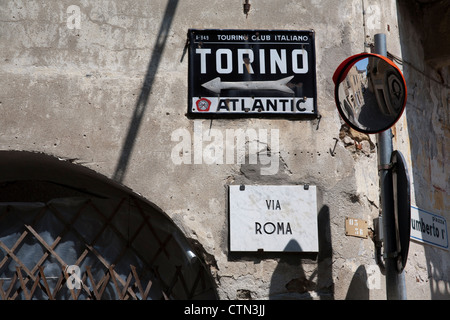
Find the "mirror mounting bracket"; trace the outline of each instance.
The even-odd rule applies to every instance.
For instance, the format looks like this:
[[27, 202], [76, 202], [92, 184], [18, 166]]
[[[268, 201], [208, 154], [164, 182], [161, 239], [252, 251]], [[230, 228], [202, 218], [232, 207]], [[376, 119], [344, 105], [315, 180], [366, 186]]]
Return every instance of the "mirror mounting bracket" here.
[[391, 162], [392, 163], [386, 164], [378, 165], [378, 171], [387, 170], [391, 170], [394, 166], [395, 165]]
[[387, 164], [384, 164], [378, 165], [378, 171], [387, 170], [392, 170], [393, 172], [397, 172], [397, 163], [391, 162]]

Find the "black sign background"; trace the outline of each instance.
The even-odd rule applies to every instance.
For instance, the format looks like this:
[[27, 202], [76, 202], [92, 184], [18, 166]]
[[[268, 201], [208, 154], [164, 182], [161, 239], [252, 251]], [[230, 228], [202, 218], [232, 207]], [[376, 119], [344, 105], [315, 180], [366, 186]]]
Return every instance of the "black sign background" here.
[[[317, 101], [314, 31], [273, 30], [204, 30], [190, 29], [188, 33], [189, 43], [189, 60], [188, 115], [200, 117], [233, 115], [237, 116], [273, 116], [292, 117], [317, 115]], [[256, 112], [248, 102], [246, 106], [250, 112], [233, 112], [230, 107], [230, 112], [218, 112], [214, 109], [209, 112], [200, 112], [194, 101], [198, 99], [216, 97], [225, 99], [231, 97], [237, 98], [244, 97], [255, 99], [260, 98], [276, 98], [286, 100], [310, 99], [311, 108], [305, 112], [302, 107], [295, 108], [295, 102], [287, 103], [282, 113], [280, 105], [277, 110], [267, 108], [261, 112]], [[259, 90], [223, 89], [218, 93], [207, 89], [201, 85], [218, 77], [223, 82], [232, 82], [275, 81], [292, 76], [294, 77], [286, 84], [293, 92], [285, 92], [277, 90]], [[226, 74], [217, 72], [216, 53], [220, 49], [230, 49], [233, 53], [232, 71]], [[293, 73], [292, 50], [304, 49], [307, 53], [308, 69], [307, 73]], [[251, 49], [253, 53], [253, 59], [251, 63], [254, 73], [249, 73], [247, 68], [243, 67], [243, 73], [238, 73], [238, 65], [236, 55], [237, 49]], [[279, 53], [284, 48], [286, 55], [286, 73], [281, 73], [279, 68], [274, 68], [277, 73], [272, 73], [270, 53], [270, 49], [274, 49]], [[264, 50], [264, 65], [265, 73], [261, 74], [260, 49]], [[210, 49], [210, 53], [202, 55], [196, 52], [197, 48]], [[295, 67], [302, 68], [302, 56], [298, 54], [298, 60]], [[229, 67], [227, 63], [222, 57], [221, 66]], [[200, 71], [203, 62], [206, 73]]]

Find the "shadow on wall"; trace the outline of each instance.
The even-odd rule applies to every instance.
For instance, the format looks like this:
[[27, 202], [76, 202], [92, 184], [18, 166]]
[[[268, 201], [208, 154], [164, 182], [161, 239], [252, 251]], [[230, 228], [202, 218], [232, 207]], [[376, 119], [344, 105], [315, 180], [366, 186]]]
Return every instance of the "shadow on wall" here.
[[[271, 279], [269, 294], [269, 299], [277, 300], [284, 299], [317, 299], [330, 300], [334, 299], [334, 284], [332, 276], [332, 250], [330, 220], [330, 214], [328, 206], [323, 206], [319, 212], [318, 217], [319, 253], [283, 254], [279, 261]], [[307, 264], [318, 265], [308, 278], [305, 272], [305, 269]], [[293, 240], [287, 246], [300, 248], [300, 244]]]
[[[439, 45], [446, 46], [449, 32], [447, 18], [450, 12], [450, 3], [445, 1], [434, 1], [427, 4], [403, 0], [399, 0], [397, 10], [403, 69], [408, 89], [408, 94], [405, 112], [407, 117], [409, 140], [414, 142], [409, 144], [412, 169], [409, 168], [415, 192], [416, 206], [444, 216], [448, 220], [448, 214], [450, 181], [445, 171], [448, 164], [449, 144], [445, 142], [449, 135], [450, 119], [449, 103], [447, 98], [450, 94], [449, 77], [450, 72], [448, 55], [439, 57], [439, 50], [434, 50], [430, 56], [431, 45]], [[416, 277], [417, 284], [424, 281], [429, 282], [431, 299], [450, 299], [450, 272], [449, 267], [450, 251], [435, 248], [424, 244], [428, 278]], [[443, 23], [447, 23], [447, 27], [442, 28]]]
[[129, 162], [142, 120], [144, 116], [150, 94], [161, 59], [167, 40], [174, 15], [178, 4], [178, 0], [168, 0], [163, 19], [159, 28], [158, 36], [147, 68], [147, 72], [144, 81], [139, 98], [136, 104], [128, 129], [116, 167], [112, 179], [119, 182], [123, 182]]
[[367, 286], [367, 282], [368, 278], [365, 267], [360, 265], [356, 271], [355, 271], [346, 296], [346, 300], [369, 300], [369, 290]]

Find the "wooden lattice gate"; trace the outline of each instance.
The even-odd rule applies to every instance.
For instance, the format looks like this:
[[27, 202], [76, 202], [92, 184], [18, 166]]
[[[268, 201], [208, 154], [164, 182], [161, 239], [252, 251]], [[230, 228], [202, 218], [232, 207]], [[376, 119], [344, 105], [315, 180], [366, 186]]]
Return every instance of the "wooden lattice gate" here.
[[27, 299], [118, 299], [122, 300], [135, 299], [180, 299], [211, 298], [213, 286], [207, 270], [198, 258], [181, 239], [175, 228], [162, 217], [144, 209], [141, 203], [132, 197], [124, 197], [120, 199], [56, 199], [46, 203], [0, 203], [0, 298], [4, 300]]

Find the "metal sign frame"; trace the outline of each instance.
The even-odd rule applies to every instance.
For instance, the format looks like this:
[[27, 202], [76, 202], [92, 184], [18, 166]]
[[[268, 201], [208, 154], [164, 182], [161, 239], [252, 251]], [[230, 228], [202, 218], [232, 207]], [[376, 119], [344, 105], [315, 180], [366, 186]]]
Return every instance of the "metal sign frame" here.
[[411, 200], [410, 202], [410, 184], [407, 166], [404, 157], [400, 151], [396, 150], [391, 155], [392, 168], [391, 172], [392, 176], [395, 224], [397, 239], [397, 250], [398, 254], [397, 261], [397, 268], [398, 272], [402, 272], [406, 265], [409, 250], [410, 238]]
[[188, 116], [205, 118], [212, 117], [249, 117], [316, 118], [318, 114], [317, 109], [317, 97], [315, 47], [315, 31], [273, 30], [256, 30], [188, 29], [189, 49], [188, 104]]

